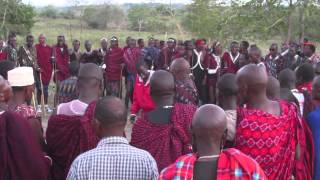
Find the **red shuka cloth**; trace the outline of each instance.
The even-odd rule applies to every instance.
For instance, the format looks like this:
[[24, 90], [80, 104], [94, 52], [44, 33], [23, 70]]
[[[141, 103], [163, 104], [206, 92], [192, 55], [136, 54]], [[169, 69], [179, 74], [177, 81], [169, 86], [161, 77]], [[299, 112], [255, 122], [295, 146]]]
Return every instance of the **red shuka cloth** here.
[[174, 60], [173, 57], [178, 56], [179, 52], [175, 49], [163, 48], [165, 49], [162, 49], [160, 53], [158, 63], [157, 61], [156, 67], [159, 69], [164, 69], [164, 65], [170, 66], [171, 62]]
[[140, 55], [140, 49], [136, 47], [137, 48], [126, 48], [124, 51], [124, 60], [126, 67], [127, 72], [131, 74], [137, 74], [137, 72], [136, 65], [139, 59]]
[[[267, 180], [267, 178], [257, 162], [252, 159], [238, 150], [231, 148], [223, 150], [219, 155], [219, 158], [217, 164], [217, 180], [229, 180], [233, 179], [250, 180], [258, 178], [260, 180]], [[176, 160], [176, 162], [165, 169], [161, 173], [158, 179], [161, 180], [165, 179], [166, 180], [176, 179], [191, 180], [193, 179], [194, 169], [195, 164], [198, 158], [197, 154], [189, 154], [183, 156]], [[238, 174], [234, 174], [237, 170]]]
[[236, 73], [238, 69], [235, 63], [233, 62], [229, 52], [225, 52], [222, 57], [221, 60], [223, 62], [225, 70], [224, 73]]
[[122, 49], [120, 48], [110, 48], [105, 57], [106, 71], [106, 79], [109, 80], [114, 81], [118, 81], [120, 80], [121, 72], [121, 64], [124, 63], [123, 55], [124, 53]]
[[150, 92], [150, 84], [144, 84], [143, 80], [140, 79], [138, 75], [136, 77], [133, 95], [133, 102], [131, 106], [131, 114], [136, 114], [140, 111], [138, 110], [143, 110], [144, 112], [148, 112], [154, 109], [155, 107], [155, 105], [151, 97]]
[[[208, 70], [209, 69], [216, 69], [218, 65], [217, 61], [216, 61], [215, 57], [211, 56], [213, 55], [208, 53], [205, 58], [204, 63], [204, 68]], [[218, 76], [218, 72], [215, 74], [208, 74], [207, 79], [207, 85], [212, 86], [213, 86], [215, 90], [215, 88], [217, 81]]]
[[297, 88], [299, 91], [299, 92], [303, 93], [305, 91], [309, 93], [311, 96], [312, 94], [312, 81], [310, 82], [306, 82], [301, 84], [297, 86]]
[[7, 53], [3, 50], [1, 50], [0, 53], [0, 61], [6, 60], [7, 58]]
[[91, 125], [91, 121], [93, 117], [93, 113], [95, 105], [95, 103], [91, 103], [88, 107], [84, 116], [77, 116], [55, 115], [51, 116], [48, 122], [48, 127], [46, 132], [46, 136], [48, 147], [49, 153], [53, 160], [52, 175], [53, 180], [62, 180], [66, 178], [70, 167], [74, 159], [80, 154], [88, 150], [95, 148], [98, 142], [98, 138], [95, 133]]
[[44, 85], [49, 85], [50, 82], [53, 69], [51, 62], [52, 50], [53, 49], [49, 46], [48, 45], [44, 46], [40, 44], [38, 44], [34, 47], [36, 47], [38, 64], [41, 70], [42, 81]]
[[[311, 170], [307, 170], [306, 167], [301, 167], [300, 172], [294, 171], [298, 168], [296, 167], [298, 163], [297, 163], [295, 158], [296, 154], [296, 147], [298, 143], [301, 144], [301, 159], [304, 159], [306, 154], [303, 152], [306, 152], [304, 148], [306, 143], [305, 136], [301, 131], [301, 120], [299, 116], [297, 107], [293, 104], [282, 101], [280, 101], [279, 104], [281, 108], [281, 115], [277, 116], [267, 113], [261, 110], [254, 109], [240, 108], [238, 110], [238, 123], [236, 135], [236, 145], [235, 147], [244, 153], [255, 159], [260, 165], [269, 179], [289, 179], [291, 175], [300, 176], [305, 176], [307, 180]], [[301, 172], [306, 174], [302, 175]]]
[[0, 179], [21, 180], [43, 180], [48, 179], [49, 172], [49, 168], [50, 164], [45, 157], [36, 139], [35, 135], [31, 134], [32, 130], [26, 119], [16, 113], [10, 112], [4, 112], [0, 117]]
[[180, 156], [185, 154], [190, 153], [190, 140], [191, 136], [189, 132], [189, 128], [194, 114], [196, 110], [196, 106], [190, 105], [180, 104], [178, 103], [174, 105], [171, 117], [171, 120], [169, 124], [155, 124], [148, 120], [146, 115], [144, 112], [134, 125], [132, 131], [132, 135], [131, 144], [136, 147], [148, 151], [155, 159], [157, 163], [159, 171], [172, 163]]
[[[68, 78], [69, 76], [69, 53], [67, 45], [65, 45], [61, 47], [57, 45], [53, 47], [55, 51], [55, 55], [57, 68], [58, 72], [57, 73], [57, 79], [58, 81], [62, 81]], [[61, 49], [62, 47], [63, 51]]]

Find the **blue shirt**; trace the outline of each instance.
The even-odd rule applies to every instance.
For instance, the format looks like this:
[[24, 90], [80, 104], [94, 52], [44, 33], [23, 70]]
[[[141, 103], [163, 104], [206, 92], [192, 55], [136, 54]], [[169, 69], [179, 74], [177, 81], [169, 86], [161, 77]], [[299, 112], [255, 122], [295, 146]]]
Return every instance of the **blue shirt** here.
[[313, 136], [315, 147], [315, 167], [314, 172], [315, 172], [313, 180], [320, 180], [320, 107], [317, 107], [315, 110], [308, 115], [307, 120], [310, 128], [311, 128]]

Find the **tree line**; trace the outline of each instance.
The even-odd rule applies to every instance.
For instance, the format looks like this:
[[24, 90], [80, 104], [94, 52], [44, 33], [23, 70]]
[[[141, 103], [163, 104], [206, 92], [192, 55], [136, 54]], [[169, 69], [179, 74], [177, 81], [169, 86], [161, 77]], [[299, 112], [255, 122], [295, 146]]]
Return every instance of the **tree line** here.
[[90, 28], [99, 29], [109, 29], [113, 28], [126, 29], [137, 31], [141, 31], [165, 33], [183, 33], [190, 32], [193, 36], [221, 40], [249, 38], [256, 39], [268, 39], [276, 36], [281, 38], [288, 42], [294, 40], [299, 40], [306, 36], [315, 39], [320, 40], [319, 34], [320, 22], [318, 18], [320, 17], [320, 2], [316, 0], [250, 0], [246, 1], [240, 0], [225, 1], [209, 0], [194, 0], [191, 4], [182, 6], [158, 4], [151, 3], [147, 4], [140, 4], [120, 5], [105, 4], [97, 6], [82, 6], [78, 4], [82, 1], [75, 1], [74, 6], [68, 8], [60, 9], [50, 6], [37, 10], [33, 7], [22, 3], [21, 0], [2, 0], [0, 3], [0, 32], [5, 35], [9, 30], [13, 30], [20, 34], [24, 34], [28, 33], [35, 22], [36, 16], [49, 18], [80, 19]]

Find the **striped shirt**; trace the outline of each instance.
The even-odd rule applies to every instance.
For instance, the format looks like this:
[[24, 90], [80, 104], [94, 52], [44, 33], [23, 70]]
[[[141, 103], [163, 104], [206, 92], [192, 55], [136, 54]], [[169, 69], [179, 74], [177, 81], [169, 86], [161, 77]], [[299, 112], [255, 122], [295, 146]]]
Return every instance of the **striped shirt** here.
[[127, 140], [123, 137], [109, 137], [101, 140], [96, 148], [82, 154], [77, 157], [72, 164], [68, 175], [67, 180], [96, 180], [100, 179], [109, 180], [152, 180], [157, 179], [158, 175], [158, 171], [156, 163], [153, 157], [147, 152], [143, 150], [130, 146]]

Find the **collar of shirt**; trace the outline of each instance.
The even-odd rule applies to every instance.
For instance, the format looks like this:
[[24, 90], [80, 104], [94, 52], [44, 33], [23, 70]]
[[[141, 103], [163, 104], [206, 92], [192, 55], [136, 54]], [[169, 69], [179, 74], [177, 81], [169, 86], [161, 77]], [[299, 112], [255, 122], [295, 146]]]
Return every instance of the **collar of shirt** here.
[[128, 140], [126, 138], [118, 136], [113, 136], [111, 137], [104, 138], [98, 143], [97, 147], [105, 146], [109, 144], [125, 144], [129, 145]]

